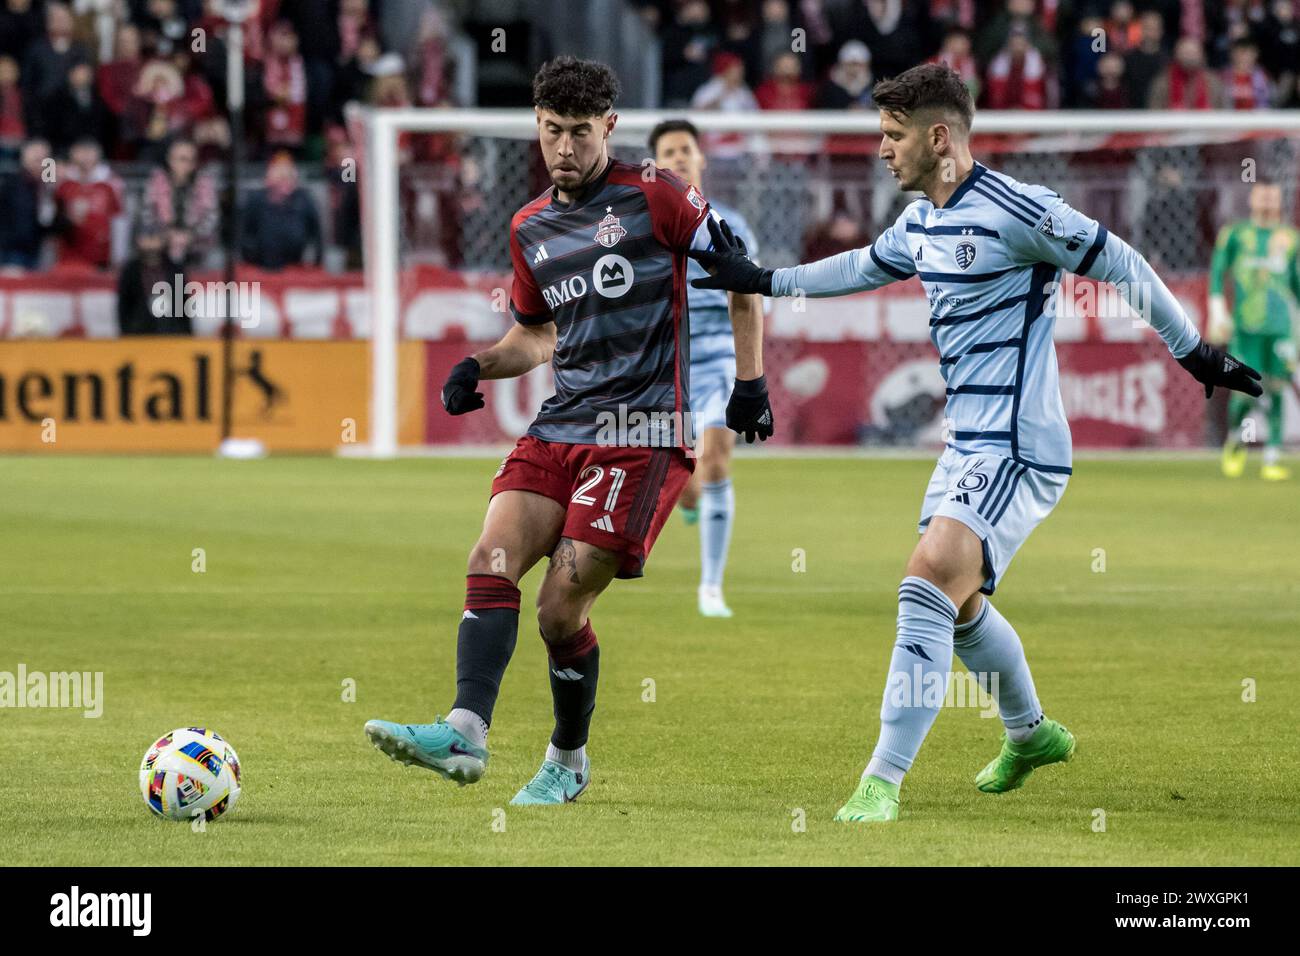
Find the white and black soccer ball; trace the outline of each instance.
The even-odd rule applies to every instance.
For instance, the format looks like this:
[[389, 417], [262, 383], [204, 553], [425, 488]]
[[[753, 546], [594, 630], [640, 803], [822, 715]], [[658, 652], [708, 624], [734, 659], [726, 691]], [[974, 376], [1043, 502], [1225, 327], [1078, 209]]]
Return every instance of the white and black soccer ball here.
[[180, 728], [158, 739], [145, 754], [139, 770], [140, 789], [146, 806], [155, 815], [178, 821], [191, 821], [199, 816], [210, 822], [233, 809], [241, 791], [241, 770], [238, 757], [233, 747], [214, 731], [204, 728]]

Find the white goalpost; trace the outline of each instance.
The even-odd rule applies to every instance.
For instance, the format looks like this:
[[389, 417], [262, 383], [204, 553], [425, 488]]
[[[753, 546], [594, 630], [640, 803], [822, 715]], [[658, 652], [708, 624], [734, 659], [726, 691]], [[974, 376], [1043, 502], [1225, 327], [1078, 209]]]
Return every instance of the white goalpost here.
[[[1181, 177], [1213, 201], [1215, 188], [1228, 180], [1233, 157], [1227, 154], [1215, 160], [1214, 175], [1202, 184], [1194, 179], [1211, 168], [1202, 151], [1235, 143], [1261, 143], [1260, 149], [1241, 153], [1244, 182], [1246, 164], [1263, 161], [1253, 175], [1282, 182], [1290, 205], [1300, 176], [1300, 110], [1180, 112], [1127, 110], [1123, 111], [978, 112], [975, 120], [976, 158], [980, 160], [979, 137], [1008, 137], [989, 165], [1005, 163], [1012, 176], [1046, 184], [1092, 215], [1087, 203], [1071, 198], [1071, 188], [1106, 190], [1108, 177], [1125, 177], [1125, 193], [1113, 196], [1113, 202], [1149, 201], [1152, 190], [1165, 187], [1162, 179]], [[515, 158], [535, 153], [536, 121], [528, 109], [367, 109], [357, 114], [365, 153], [360, 165], [366, 286], [371, 323], [371, 392], [369, 440], [361, 454], [384, 459], [399, 454], [399, 346], [403, 300], [403, 216], [419, 218], [421, 210], [403, 210], [401, 137], [410, 134], [458, 134], [467, 141], [510, 142]], [[691, 111], [621, 110], [612, 143], [619, 158], [639, 162], [646, 156], [645, 139], [656, 123], [669, 118], [687, 118], [708, 136], [734, 134], [740, 150], [717, 176], [743, 177], [754, 197], [765, 191], [794, 211], [809, 204], [810, 190], [844, 189], [845, 183], [821, 182], [826, 159], [820, 146], [831, 138], [879, 136], [877, 113], [811, 112], [720, 113]], [[1163, 212], [1163, 223], [1150, 214], [1141, 224], [1148, 243], [1170, 244], [1169, 259], [1176, 259], [1178, 234], [1187, 228], [1177, 215]], [[500, 224], [531, 195], [516, 203], [517, 190], [485, 195], [482, 201], [503, 203], [494, 220]], [[783, 153], [782, 136], [814, 143], [812, 152]], [[498, 225], [476, 241], [506, 249], [507, 237]], [[787, 245], [782, 256], [764, 259], [767, 266], [793, 265], [797, 247]], [[861, 187], [874, 190], [877, 161], [863, 166]], [[527, 168], [502, 171], [499, 160], [494, 174], [527, 183]], [[1079, 163], [1065, 158], [1092, 151], [1108, 162]], [[783, 224], [777, 214], [770, 231], [779, 241]], [[892, 200], [883, 189], [876, 204]], [[705, 194], [712, 196], [717, 183], [709, 182]], [[1133, 244], [1150, 257], [1141, 239]]]

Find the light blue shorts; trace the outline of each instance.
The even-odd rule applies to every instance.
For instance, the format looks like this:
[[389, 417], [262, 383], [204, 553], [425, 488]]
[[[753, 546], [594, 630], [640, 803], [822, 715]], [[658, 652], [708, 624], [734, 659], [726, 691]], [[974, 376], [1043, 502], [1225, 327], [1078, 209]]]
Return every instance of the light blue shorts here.
[[980, 591], [991, 595], [1016, 553], [1036, 526], [1050, 513], [1064, 492], [1070, 475], [1042, 471], [996, 454], [966, 454], [949, 447], [940, 456], [925, 492], [918, 531], [923, 533], [932, 518], [937, 515], [958, 520], [973, 530], [983, 542], [986, 579]]
[[697, 439], [706, 428], [726, 428], [725, 413], [734, 383], [736, 368], [736, 358], [732, 355], [690, 363], [690, 397], [695, 434]]

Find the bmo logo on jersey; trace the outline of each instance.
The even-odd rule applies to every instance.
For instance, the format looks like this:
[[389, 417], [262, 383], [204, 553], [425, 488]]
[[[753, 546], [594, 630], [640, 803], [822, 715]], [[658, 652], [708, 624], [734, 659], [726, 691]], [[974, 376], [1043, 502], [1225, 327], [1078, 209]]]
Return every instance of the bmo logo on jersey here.
[[630, 262], [620, 255], [608, 254], [599, 258], [593, 269], [592, 279], [595, 290], [605, 298], [618, 298], [627, 293], [633, 283], [634, 271]]
[[633, 284], [634, 272], [631, 262], [621, 255], [607, 254], [599, 258], [593, 267], [590, 285], [583, 275], [575, 275], [543, 289], [542, 294], [549, 308], [554, 309], [586, 295], [592, 288], [604, 298], [619, 298], [626, 294]]

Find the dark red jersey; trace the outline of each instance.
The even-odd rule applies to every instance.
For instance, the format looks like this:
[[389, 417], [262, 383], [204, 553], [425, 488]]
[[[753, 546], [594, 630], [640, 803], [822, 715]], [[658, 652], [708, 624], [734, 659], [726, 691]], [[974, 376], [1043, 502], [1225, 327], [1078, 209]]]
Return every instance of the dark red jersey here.
[[560, 203], [553, 187], [518, 211], [512, 220], [510, 242], [514, 273], [511, 307], [516, 320], [527, 325], [555, 321], [558, 336], [553, 361], [556, 394], [546, 401], [527, 433], [545, 441], [589, 444], [643, 444], [660, 447], [689, 444], [687, 253], [707, 213], [708, 205], [695, 188], [669, 171], [611, 160], [605, 171], [568, 204]]

